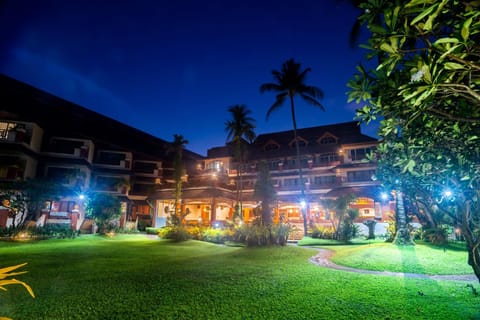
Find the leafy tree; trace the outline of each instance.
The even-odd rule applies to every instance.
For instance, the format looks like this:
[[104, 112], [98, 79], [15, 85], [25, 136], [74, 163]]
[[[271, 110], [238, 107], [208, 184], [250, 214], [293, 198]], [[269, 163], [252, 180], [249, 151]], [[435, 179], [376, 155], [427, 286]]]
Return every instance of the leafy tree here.
[[[65, 196], [72, 194], [74, 191], [67, 187], [66, 187], [52, 179], [46, 178], [36, 178], [2, 183], [0, 186], [0, 201], [10, 212], [10, 214], [13, 219], [13, 223], [12, 227], [23, 227], [25, 223], [31, 220], [35, 220], [39, 217], [40, 211], [46, 201], [54, 200], [58, 200]], [[19, 226], [15, 225], [15, 220], [19, 220]]]
[[93, 219], [96, 224], [98, 228], [98, 233], [104, 234], [110, 231], [115, 227], [114, 222], [120, 217], [121, 213], [121, 203], [118, 197], [105, 193], [100, 193], [99, 192], [88, 195], [86, 199], [86, 210], [87, 216]]
[[172, 143], [172, 149], [174, 153], [174, 159], [173, 163], [174, 169], [174, 178], [175, 184], [174, 199], [174, 212], [171, 217], [171, 222], [174, 226], [178, 226], [182, 223], [183, 219], [188, 213], [179, 211], [179, 206], [181, 209], [182, 193], [182, 189], [184, 173], [183, 152], [185, 146], [189, 142], [182, 135], [174, 134], [174, 140]]
[[[349, 206], [357, 197], [353, 194], [347, 194], [339, 197], [335, 199], [326, 199], [321, 202], [322, 205], [329, 214], [330, 212], [330, 218], [334, 232], [334, 239], [342, 239], [341, 232], [342, 226], [345, 222], [349, 223], [353, 223], [353, 221], [356, 217], [354, 216], [354, 212], [351, 212]], [[348, 220], [352, 217], [351, 221]], [[335, 213], [332, 215], [332, 211]]]
[[244, 105], [234, 105], [228, 109], [233, 119], [226, 121], [225, 128], [227, 132], [227, 140], [231, 141], [235, 144], [234, 158], [237, 163], [237, 202], [235, 215], [242, 219], [242, 191], [243, 187], [242, 170], [245, 159], [246, 151], [246, 144], [244, 138], [250, 143], [252, 143], [256, 135], [254, 131], [255, 125], [255, 120], [248, 115], [252, 112]]
[[267, 226], [272, 226], [272, 205], [276, 198], [276, 193], [273, 182], [271, 178], [268, 166], [265, 162], [260, 162], [258, 165], [258, 174], [254, 190], [254, 195], [257, 200], [261, 201], [260, 212], [260, 224]]
[[[298, 95], [307, 103], [324, 110], [323, 105], [317, 100], [323, 98], [323, 91], [316, 87], [305, 84], [307, 74], [311, 71], [311, 68], [301, 69], [301, 65], [293, 59], [288, 59], [282, 66], [281, 70], [273, 70], [272, 73], [275, 82], [271, 83], [265, 83], [260, 86], [260, 91], [263, 93], [269, 91], [277, 93], [275, 101], [268, 110], [266, 116], [266, 120], [270, 117], [271, 113], [277, 110], [289, 99], [293, 128], [294, 138], [296, 150], [296, 157], [299, 174], [301, 198], [305, 200], [305, 187], [303, 179], [302, 168], [299, 145], [297, 137], [297, 125], [295, 113], [295, 108], [294, 97]], [[302, 208], [302, 212], [304, 227], [304, 235], [307, 235], [307, 225], [306, 212]]]
[[342, 221], [339, 227], [338, 234], [338, 240], [342, 240], [347, 242], [356, 236], [358, 227], [354, 224], [354, 220], [359, 217], [359, 213], [358, 209], [354, 208], [347, 208], [347, 209], [342, 216]]
[[[373, 71], [358, 65], [358, 72], [349, 82], [349, 100], [366, 103], [357, 110], [357, 118], [364, 123], [380, 120], [378, 133], [381, 139], [377, 152], [379, 179], [409, 197], [413, 204], [420, 198], [426, 206], [434, 206], [448, 212], [461, 229], [468, 249], [468, 262], [480, 280], [480, 132], [480, 2], [474, 1], [440, 0], [422, 1], [414, 0], [404, 3], [397, 1], [380, 1], [370, 0], [359, 5], [362, 10], [359, 20], [371, 33], [368, 44], [368, 58], [376, 58], [379, 64]], [[444, 192], [448, 189], [453, 192], [448, 198]], [[429, 220], [436, 219], [435, 215], [430, 214]]]

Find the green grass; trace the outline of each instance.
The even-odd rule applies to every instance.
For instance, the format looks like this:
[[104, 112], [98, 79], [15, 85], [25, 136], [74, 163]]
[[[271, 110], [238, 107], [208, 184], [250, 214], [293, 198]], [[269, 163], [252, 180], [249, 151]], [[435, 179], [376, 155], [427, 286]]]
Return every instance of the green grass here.
[[337, 264], [360, 269], [411, 273], [430, 274], [449, 274], [454, 275], [473, 274], [472, 268], [467, 263], [467, 251], [456, 243], [446, 247], [438, 247], [421, 243], [414, 246], [396, 246], [382, 241], [354, 240], [350, 246], [337, 241], [306, 238], [299, 243], [302, 245], [327, 248], [336, 252], [331, 260]]
[[[84, 236], [71, 240], [50, 240], [33, 243], [0, 243], [0, 267], [29, 262], [24, 269], [30, 272], [17, 277], [32, 286], [37, 298], [32, 299], [22, 286], [8, 286], [8, 292], [0, 291], [0, 315], [16, 319], [259, 319], [472, 319], [480, 317], [479, 300], [465, 282], [441, 281], [395, 277], [383, 277], [332, 270], [317, 266], [309, 262], [309, 258], [317, 253], [315, 249], [294, 246], [252, 249], [239, 247], [220, 246], [196, 241], [175, 244], [163, 240], [149, 239], [141, 234], [111, 238]], [[346, 250], [351, 254], [368, 246], [336, 247], [339, 255]]]

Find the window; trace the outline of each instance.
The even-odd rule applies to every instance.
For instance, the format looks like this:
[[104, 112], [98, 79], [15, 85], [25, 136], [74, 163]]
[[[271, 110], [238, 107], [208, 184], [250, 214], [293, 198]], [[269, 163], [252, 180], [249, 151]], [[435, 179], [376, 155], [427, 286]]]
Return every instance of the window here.
[[53, 138], [50, 142], [48, 149], [51, 152], [67, 154], [73, 154], [75, 149], [83, 146], [83, 141], [71, 140]]
[[[304, 147], [309, 143], [306, 140], [300, 137], [297, 137], [297, 139], [299, 147]], [[292, 140], [289, 144], [290, 149], [291, 148], [295, 148], [296, 147], [295, 140], [296, 139]]]
[[152, 174], [157, 167], [157, 163], [153, 162], [135, 161], [134, 164], [134, 171], [138, 173], [145, 173]]
[[325, 154], [321, 154], [317, 156], [317, 162], [320, 164], [327, 164], [332, 162], [339, 161], [339, 157], [338, 154], [334, 153], [327, 153]]
[[336, 139], [330, 136], [326, 136], [328, 137], [321, 138], [319, 142], [319, 144], [334, 144], [336, 143]]
[[264, 150], [267, 151], [271, 151], [280, 149], [280, 145], [277, 143], [273, 142], [269, 142], [264, 146]]
[[74, 168], [49, 167], [48, 166], [47, 173], [47, 177], [56, 181], [62, 184], [70, 184], [71, 179], [75, 178], [79, 175], [79, 170]]
[[117, 186], [122, 183], [124, 179], [118, 177], [106, 176], [98, 176], [96, 179], [96, 185], [97, 189], [101, 190], [110, 191], [117, 191]]
[[296, 178], [292, 178], [288, 179], [284, 179], [284, 186], [294, 186], [298, 185], [298, 180], [300, 179]]
[[367, 156], [369, 153], [374, 151], [375, 149], [376, 148], [368, 147], [366, 148], [362, 148], [349, 150], [349, 158], [353, 161], [358, 161], [365, 160]]
[[347, 173], [347, 182], [353, 182], [368, 181], [372, 181], [372, 177], [375, 173], [375, 170], [365, 170], [361, 171], [351, 171]]
[[126, 154], [124, 153], [102, 151], [101, 151], [100, 151], [98, 155], [98, 163], [112, 165], [119, 165], [121, 161], [126, 159]]
[[0, 122], [0, 139], [7, 139], [9, 131], [16, 127], [16, 123], [4, 122]]
[[336, 177], [334, 176], [315, 176], [313, 180], [313, 184], [316, 185], [329, 185], [333, 184], [336, 180]]
[[206, 165], [207, 170], [220, 172], [222, 170], [223, 166], [223, 162], [218, 160], [210, 162]]

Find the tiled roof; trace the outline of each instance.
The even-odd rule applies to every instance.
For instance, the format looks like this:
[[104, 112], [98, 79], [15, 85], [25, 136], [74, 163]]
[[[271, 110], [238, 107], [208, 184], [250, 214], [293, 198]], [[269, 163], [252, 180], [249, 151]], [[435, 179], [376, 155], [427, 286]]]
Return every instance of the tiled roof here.
[[[304, 140], [307, 142], [305, 146], [300, 146], [300, 153], [305, 154], [324, 153], [337, 152], [339, 147], [346, 144], [365, 143], [378, 142], [375, 138], [365, 135], [361, 133], [359, 123], [354, 121], [348, 122], [307, 128], [297, 129], [297, 136], [300, 140]], [[264, 159], [291, 156], [296, 154], [294, 141], [294, 135], [293, 130], [285, 131], [258, 135], [249, 152], [251, 159]], [[325, 137], [332, 137], [336, 143], [320, 144], [318, 140]], [[269, 143], [274, 143], [279, 145], [279, 149], [269, 150], [265, 150], [265, 146]]]
[[[152, 157], [165, 159], [173, 156], [168, 152], [171, 143], [135, 128], [131, 127], [113, 119], [43, 91], [2, 74], [0, 74], [0, 96], [3, 101], [9, 101], [9, 103], [4, 103], [1, 108], [4, 114], [8, 114], [13, 121], [17, 115], [24, 121], [34, 122], [47, 129], [49, 135], [56, 135], [73, 136], [83, 139], [91, 139], [100, 147], [103, 143], [108, 146], [135, 152], [145, 158]], [[188, 150], [184, 150], [184, 159], [202, 159], [202, 156]]]

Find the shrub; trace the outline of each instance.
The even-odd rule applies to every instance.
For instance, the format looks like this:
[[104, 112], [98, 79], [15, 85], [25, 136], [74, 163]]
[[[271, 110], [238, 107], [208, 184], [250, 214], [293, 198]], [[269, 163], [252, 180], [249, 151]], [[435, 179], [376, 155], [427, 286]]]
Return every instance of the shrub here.
[[175, 242], [180, 242], [185, 241], [191, 239], [191, 236], [186, 228], [181, 226], [168, 226], [161, 228], [158, 233], [158, 236], [163, 239], [169, 239]]
[[146, 226], [145, 231], [147, 234], [158, 235], [158, 231], [159, 232], [161, 228], [150, 227], [147, 227]]
[[202, 240], [202, 230], [200, 227], [196, 226], [187, 226], [186, 229], [188, 233], [189, 233], [191, 238], [197, 240]]
[[44, 239], [57, 238], [61, 239], [68, 238], [74, 238], [78, 235], [77, 231], [71, 229], [70, 225], [66, 224], [47, 224], [47, 225], [40, 227], [35, 226], [26, 228], [13, 227], [7, 228], [0, 228], [0, 237], [12, 239]]
[[331, 240], [335, 238], [334, 237], [335, 232], [333, 227], [331, 226], [325, 227], [327, 226], [315, 226], [312, 231], [312, 235], [311, 236], [312, 238], [327, 239]]
[[441, 227], [432, 228], [428, 228], [423, 230], [422, 235], [423, 240], [431, 243], [434, 245], [440, 246], [445, 245], [448, 243], [448, 228], [444, 226], [439, 226]]
[[207, 228], [209, 229], [205, 229], [202, 233], [202, 239], [203, 241], [215, 243], [222, 244], [225, 242], [225, 233], [223, 229]]
[[280, 224], [274, 224], [271, 228], [272, 234], [271, 232], [271, 237], [273, 244], [279, 245], [283, 246], [287, 244], [288, 239], [289, 235], [292, 230], [292, 227], [288, 224], [278, 223]]
[[356, 225], [350, 222], [346, 221], [344, 221], [341, 225], [338, 231], [339, 239], [340, 240], [344, 241], [348, 241], [354, 238], [358, 233], [359, 227]]
[[266, 246], [273, 245], [285, 245], [287, 242], [289, 234], [291, 230], [291, 226], [287, 224], [276, 224], [269, 226], [255, 224], [247, 225], [246, 224], [239, 227], [235, 230], [234, 239], [235, 241], [243, 243], [250, 247]]

